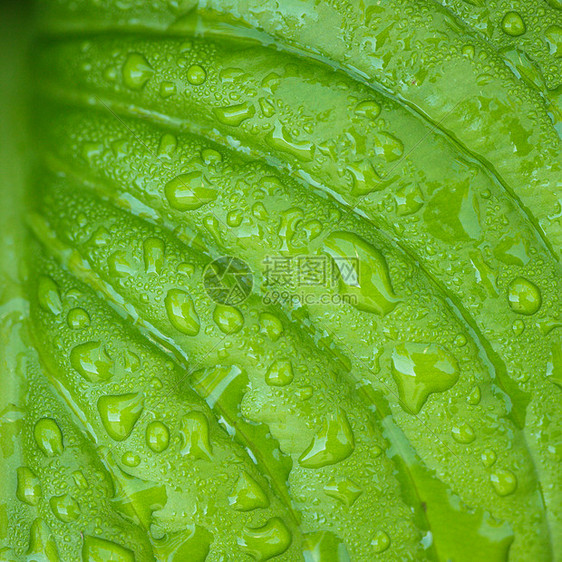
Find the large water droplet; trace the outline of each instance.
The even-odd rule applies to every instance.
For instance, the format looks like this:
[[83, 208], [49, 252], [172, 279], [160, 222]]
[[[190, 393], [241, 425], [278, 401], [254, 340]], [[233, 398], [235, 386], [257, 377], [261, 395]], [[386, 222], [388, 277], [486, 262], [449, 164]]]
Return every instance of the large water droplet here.
[[332, 414], [325, 420], [321, 429], [313, 439], [308, 448], [304, 451], [299, 459], [299, 464], [305, 468], [320, 468], [329, 465], [335, 464], [342, 461], [351, 455], [354, 450], [355, 446], [353, 433], [346, 414], [342, 409], [338, 409], [336, 413]]
[[525, 315], [532, 315], [538, 311], [542, 303], [542, 299], [541, 294], [537, 286], [530, 281], [522, 277], [517, 277], [509, 284], [508, 291], [508, 298], [510, 306], [514, 312]]
[[374, 168], [370, 160], [365, 159], [358, 162], [348, 165], [347, 169], [351, 175], [353, 180], [352, 195], [361, 197], [370, 193], [381, 190], [385, 185]]
[[60, 314], [62, 311], [62, 305], [58, 287], [54, 281], [48, 277], [41, 276], [38, 285], [38, 300], [40, 305], [44, 310], [56, 315]]
[[193, 411], [183, 417], [180, 431], [182, 438], [182, 447], [181, 454], [190, 456], [195, 459], [212, 460], [212, 446], [210, 440], [209, 423], [207, 417], [202, 413], [197, 411]]
[[73, 368], [89, 382], [100, 382], [105, 381], [112, 377], [114, 373], [114, 363], [107, 354], [103, 345], [99, 342], [89, 342], [87, 343], [78, 345], [73, 348], [70, 355], [70, 361]]
[[474, 441], [475, 437], [475, 433], [473, 428], [467, 422], [463, 422], [453, 426], [451, 433], [454, 439], [459, 443], [464, 444], [468, 444]]
[[499, 496], [505, 496], [510, 495], [515, 492], [518, 483], [515, 474], [509, 470], [503, 469], [498, 469], [490, 476], [490, 480], [495, 491]]
[[277, 341], [283, 332], [283, 326], [280, 320], [274, 315], [270, 313], [265, 312], [260, 314], [259, 321], [260, 328], [260, 332], [266, 336], [273, 341]]
[[46, 456], [51, 457], [61, 454], [64, 448], [63, 443], [63, 435], [56, 421], [50, 418], [43, 418], [38, 420], [34, 427], [34, 437], [38, 446]]
[[122, 69], [122, 74], [124, 83], [128, 88], [136, 90], [142, 89], [142, 88], [151, 77], [154, 71], [144, 56], [137, 53], [131, 53], [127, 58]]
[[243, 121], [252, 117], [255, 113], [255, 108], [252, 104], [245, 102], [240, 104], [224, 107], [216, 108], [213, 110], [217, 120], [226, 125], [233, 126], [239, 126]]
[[371, 542], [372, 547], [373, 545], [375, 553], [381, 553], [385, 551], [389, 548], [390, 544], [390, 537], [385, 531], [379, 530], [375, 534]]
[[155, 452], [162, 452], [169, 446], [169, 431], [167, 426], [163, 423], [159, 421], [154, 421], [149, 423], [146, 430], [146, 441], [148, 446]]
[[165, 195], [171, 207], [182, 212], [191, 210], [195, 210], [215, 200], [218, 194], [216, 189], [201, 171], [194, 171], [185, 174], [181, 174], [166, 184], [165, 189]]
[[267, 508], [270, 503], [267, 496], [259, 484], [253, 478], [243, 471], [231, 493], [228, 498], [229, 502], [233, 509], [244, 512], [260, 508]]
[[355, 108], [355, 114], [359, 116], [367, 118], [374, 121], [379, 116], [381, 111], [381, 107], [379, 103], [374, 100], [366, 100], [358, 103]]
[[303, 553], [305, 562], [350, 562], [350, 557], [344, 544], [335, 534], [329, 531], [315, 531], [317, 532], [307, 533], [304, 535], [303, 548]]
[[268, 369], [265, 379], [268, 385], [281, 387], [289, 384], [293, 381], [294, 375], [291, 361], [287, 359], [279, 359], [272, 363]]
[[387, 264], [383, 255], [365, 240], [352, 233], [339, 231], [329, 235], [324, 242], [325, 251], [333, 258], [334, 262], [340, 273], [340, 292], [349, 296], [349, 302], [358, 309], [382, 315], [389, 313], [395, 308], [397, 300], [393, 290]]
[[42, 495], [40, 481], [32, 470], [27, 467], [19, 467], [17, 470], [17, 480], [16, 497], [21, 501], [29, 505], [34, 506], [38, 504]]
[[167, 294], [165, 301], [165, 305], [168, 317], [173, 327], [183, 334], [194, 336], [198, 334], [200, 329], [200, 321], [191, 298], [187, 292], [177, 289], [171, 289]]
[[526, 27], [524, 22], [520, 14], [514, 11], [508, 11], [505, 15], [501, 23], [502, 30], [508, 35], [516, 37], [521, 35], [525, 33]]
[[91, 536], [85, 535], [82, 551], [82, 558], [83, 562], [104, 562], [108, 561], [117, 562], [135, 562], [135, 556], [132, 551], [114, 542]]
[[242, 328], [244, 324], [244, 318], [241, 312], [234, 307], [217, 304], [213, 313], [213, 319], [221, 331], [226, 334], [233, 334], [239, 332]]
[[116, 441], [123, 441], [129, 437], [144, 408], [144, 399], [141, 394], [135, 393], [126, 393], [128, 394], [103, 396], [99, 398], [97, 405], [101, 420], [109, 436]]
[[346, 507], [351, 507], [362, 493], [362, 489], [358, 485], [348, 478], [340, 478], [336, 479], [333, 479], [328, 482], [324, 488], [324, 492], [328, 496], [336, 499], [343, 503]]
[[50, 497], [50, 506], [55, 516], [61, 521], [67, 523], [74, 521], [80, 516], [80, 507], [77, 501], [68, 494], [62, 494], [64, 495]]
[[199, 65], [193, 65], [188, 68], [187, 74], [187, 78], [190, 84], [195, 85], [200, 85], [204, 83], [207, 75], [205, 69]]
[[416, 213], [423, 205], [425, 200], [422, 192], [418, 185], [412, 183], [401, 187], [395, 193], [394, 197], [396, 204], [396, 211], [398, 216], [407, 216]]
[[298, 160], [304, 162], [311, 162], [314, 158], [315, 146], [309, 141], [298, 141], [293, 139], [287, 129], [279, 124], [277, 124], [274, 130], [266, 136], [266, 141], [272, 149], [284, 152], [294, 157]]
[[136, 268], [128, 253], [122, 250], [118, 250], [109, 256], [108, 261], [108, 268], [112, 276], [118, 278], [126, 278], [135, 274]]
[[80, 308], [74, 308], [69, 311], [67, 318], [67, 323], [70, 328], [74, 330], [80, 330], [89, 327], [91, 322], [89, 314], [84, 309]]
[[275, 517], [267, 521], [263, 526], [256, 528], [245, 528], [242, 533], [242, 536], [237, 539], [238, 544], [242, 551], [260, 561], [267, 560], [283, 553], [288, 549], [292, 541], [292, 537], [290, 531], [285, 524], [280, 518]]
[[451, 388], [457, 381], [459, 377], [459, 368], [457, 359], [440, 346], [433, 344], [411, 343], [405, 343], [395, 346], [392, 355], [392, 374], [397, 384], [400, 397], [403, 408], [411, 413], [418, 414], [430, 394], [436, 392], [442, 392]]
[[151, 237], [144, 241], [143, 245], [144, 261], [145, 269], [147, 273], [152, 273], [161, 274], [164, 264], [164, 259], [165, 247], [164, 242], [161, 238]]
[[386, 132], [379, 132], [374, 134], [373, 138], [373, 142], [376, 154], [382, 157], [387, 162], [392, 162], [397, 160], [402, 157], [404, 150], [403, 143], [397, 138]]
[[29, 548], [28, 546], [26, 561], [33, 562], [61, 562], [55, 538], [49, 527], [43, 519], [37, 517], [32, 525], [30, 531]]

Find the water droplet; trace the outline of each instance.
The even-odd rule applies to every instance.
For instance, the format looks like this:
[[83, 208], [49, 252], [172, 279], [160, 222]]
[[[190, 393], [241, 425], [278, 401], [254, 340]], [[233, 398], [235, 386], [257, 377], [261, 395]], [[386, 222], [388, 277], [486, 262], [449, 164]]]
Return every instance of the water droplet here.
[[259, 320], [260, 328], [260, 332], [268, 337], [273, 341], [277, 341], [283, 332], [283, 326], [281, 322], [277, 317], [270, 313], [265, 312], [260, 314]]
[[518, 482], [514, 473], [505, 469], [496, 470], [490, 477], [490, 480], [495, 491], [499, 496], [506, 496], [512, 494], [516, 490]]
[[209, 425], [207, 417], [202, 413], [197, 411], [193, 411], [183, 417], [181, 426], [182, 446], [181, 454], [190, 456], [195, 459], [212, 460], [212, 448], [210, 440]]
[[288, 549], [292, 541], [291, 533], [285, 524], [280, 518], [275, 517], [268, 520], [263, 526], [256, 528], [250, 528], [246, 527], [242, 532], [242, 536], [237, 539], [238, 544], [243, 552], [253, 557], [258, 561], [267, 560], [283, 553]]
[[141, 394], [135, 393], [126, 393], [128, 394], [103, 396], [99, 398], [97, 405], [101, 420], [109, 436], [116, 441], [123, 441], [129, 437], [144, 408], [144, 400]]
[[532, 315], [538, 311], [542, 303], [542, 298], [538, 287], [528, 280], [522, 277], [517, 277], [509, 284], [508, 291], [508, 298], [511, 309], [517, 313], [525, 315]]
[[528, 240], [523, 234], [519, 233], [512, 236], [505, 236], [494, 250], [495, 257], [507, 265], [524, 266], [531, 260], [530, 251], [530, 245]]
[[349, 302], [359, 310], [384, 315], [390, 312], [395, 308], [397, 301], [391, 283], [387, 263], [383, 255], [365, 240], [354, 234], [340, 231], [332, 233], [324, 240], [324, 249], [334, 260], [340, 274], [340, 292], [350, 297]]
[[329, 531], [315, 531], [317, 532], [307, 533], [303, 536], [303, 553], [305, 562], [349, 562], [351, 559], [343, 542], [333, 533]]
[[147, 444], [153, 451], [158, 453], [166, 450], [169, 444], [169, 431], [167, 426], [163, 423], [159, 421], [154, 421], [149, 423], [146, 430], [146, 440]]
[[370, 160], [365, 159], [358, 162], [348, 165], [347, 168], [351, 175], [353, 180], [353, 186], [351, 192], [353, 196], [364, 196], [373, 192], [381, 190], [385, 185], [374, 168]]
[[490, 449], [487, 449], [482, 452], [481, 457], [483, 465], [487, 468], [489, 468], [494, 465], [497, 459], [497, 455], [496, 455], [495, 451], [494, 451]]
[[51, 457], [62, 454], [64, 448], [63, 443], [63, 435], [56, 421], [50, 418], [43, 418], [38, 420], [34, 427], [34, 437], [38, 446], [46, 456]]
[[389, 535], [385, 532], [379, 529], [375, 534], [371, 544], [373, 546], [376, 553], [381, 553], [385, 551], [389, 548], [390, 544], [390, 539]]
[[29, 546], [26, 559], [31, 562], [37, 561], [46, 562], [61, 562], [54, 536], [49, 527], [43, 519], [37, 518], [33, 523], [30, 530]]
[[550, 54], [559, 57], [562, 55], [562, 27], [558, 25], [550, 25], [545, 32], [545, 38], [549, 46]]
[[481, 397], [481, 391], [479, 386], [475, 386], [471, 391], [467, 398], [468, 403], [471, 405], [477, 405], [480, 403]]
[[324, 488], [324, 492], [328, 496], [336, 499], [343, 503], [346, 507], [351, 507], [362, 493], [362, 489], [357, 484], [351, 480], [346, 478], [331, 479]]
[[379, 103], [373, 100], [366, 100], [358, 103], [355, 108], [355, 114], [359, 116], [367, 118], [374, 121], [380, 115], [381, 111], [381, 107]]
[[122, 278], [126, 278], [135, 274], [136, 268], [128, 253], [122, 250], [118, 250], [109, 256], [108, 261], [108, 267], [110, 272], [113, 277]]
[[41, 307], [46, 311], [58, 316], [62, 311], [62, 305], [59, 290], [55, 282], [51, 279], [47, 277], [41, 276], [38, 285], [38, 300]]
[[151, 541], [155, 548], [155, 559], [159, 561], [174, 562], [206, 562], [214, 536], [206, 529], [198, 525], [187, 525], [187, 527], [177, 532], [169, 532], [161, 539], [152, 539]]
[[128, 88], [138, 90], [142, 88], [151, 77], [154, 71], [144, 56], [137, 53], [130, 53], [123, 66], [122, 71], [123, 79], [124, 83]]
[[19, 467], [17, 470], [17, 482], [16, 497], [21, 501], [29, 505], [34, 506], [38, 504], [42, 495], [40, 481], [32, 470], [27, 467]]
[[150, 237], [144, 241], [143, 246], [145, 271], [148, 273], [152, 273], [161, 274], [164, 264], [165, 245], [162, 239], [154, 237]]
[[259, 100], [259, 104], [262, 112], [265, 117], [272, 117], [275, 113], [276, 109], [274, 103], [270, 100], [266, 98], [260, 98]]
[[167, 98], [175, 94], [177, 90], [176, 84], [174, 82], [168, 81], [164, 81], [160, 84], [159, 93], [162, 98]]
[[423, 194], [418, 185], [414, 184], [409, 184], [398, 189], [395, 194], [394, 197], [396, 204], [396, 211], [398, 216], [407, 216], [415, 213], [422, 208], [425, 201]]
[[292, 138], [288, 130], [279, 123], [275, 127], [273, 131], [268, 134], [266, 141], [273, 150], [278, 150], [286, 153], [303, 162], [311, 162], [314, 158], [315, 147], [311, 141], [298, 141]]
[[180, 175], [167, 183], [165, 187], [165, 195], [171, 207], [179, 211], [183, 212], [197, 209], [215, 200], [218, 194], [216, 190], [200, 170]]
[[205, 163], [205, 164], [210, 165], [215, 165], [223, 160], [221, 153], [214, 149], [206, 148], [201, 151], [201, 157]]
[[229, 502], [233, 509], [244, 512], [260, 508], [267, 508], [270, 504], [269, 499], [259, 484], [253, 478], [243, 471], [231, 493], [228, 498]]
[[165, 305], [168, 317], [173, 327], [183, 334], [194, 336], [198, 334], [200, 329], [200, 321], [195, 309], [193, 302], [190, 296], [187, 292], [177, 289], [169, 290], [165, 299]]
[[302, 454], [299, 459], [299, 464], [305, 468], [320, 468], [329, 465], [335, 464], [342, 461], [351, 455], [354, 450], [355, 446], [353, 433], [346, 414], [342, 409], [338, 409], [336, 413], [332, 414], [324, 421], [323, 426], [314, 438], [309, 446]]
[[238, 210], [233, 210], [228, 213], [227, 218], [227, 222], [228, 226], [233, 227], [237, 227], [241, 225], [244, 217], [242, 211]]
[[127, 451], [121, 456], [122, 463], [126, 466], [130, 467], [134, 467], [139, 466], [141, 460], [139, 455], [132, 451]]
[[404, 150], [403, 143], [398, 139], [392, 135], [386, 132], [378, 132], [373, 135], [373, 141], [375, 152], [378, 156], [382, 156], [386, 162], [392, 162], [397, 160], [402, 157]]
[[70, 361], [73, 368], [84, 378], [89, 382], [102, 382], [107, 380], [113, 376], [114, 372], [114, 363], [107, 354], [103, 346], [100, 342], [90, 342], [78, 345], [73, 348], [70, 355]]
[[453, 426], [451, 433], [454, 439], [458, 442], [464, 444], [468, 444], [474, 441], [475, 437], [475, 433], [472, 427], [468, 423], [464, 422]]
[[244, 324], [244, 318], [241, 312], [237, 308], [225, 305], [217, 304], [213, 313], [213, 319], [221, 331], [226, 334], [231, 334], [238, 333], [242, 328]]
[[173, 135], [169, 133], [165, 133], [160, 139], [158, 148], [157, 153], [158, 157], [170, 160], [176, 151], [177, 147], [177, 138]]
[[135, 562], [135, 556], [132, 551], [114, 542], [87, 535], [85, 535], [82, 551], [82, 560], [85, 562], [109, 561], [120, 562]]
[[294, 375], [291, 361], [287, 359], [280, 359], [271, 364], [266, 374], [265, 380], [268, 385], [280, 387], [288, 385], [293, 381]]
[[547, 380], [548, 380], [562, 389], [562, 348], [558, 345], [552, 345], [551, 351], [549, 357], [547, 361], [546, 370], [546, 376]]
[[206, 71], [199, 65], [191, 65], [187, 72], [187, 78], [190, 84], [195, 85], [200, 85], [204, 83], [206, 79]]
[[247, 102], [226, 107], [222, 107], [214, 108], [213, 111], [218, 121], [226, 125], [235, 127], [240, 125], [244, 121], [254, 116], [255, 112], [255, 107], [251, 104]]
[[61, 521], [67, 523], [74, 521], [80, 516], [80, 508], [78, 502], [68, 494], [51, 497], [50, 502], [51, 509], [56, 517]]
[[392, 374], [397, 384], [402, 406], [405, 410], [413, 414], [419, 413], [430, 393], [443, 392], [451, 388], [457, 381], [459, 377], [459, 368], [457, 359], [440, 346], [433, 344], [411, 343], [405, 343], [395, 346], [392, 355]]
[[69, 311], [67, 318], [67, 323], [69, 327], [74, 330], [80, 330], [89, 327], [91, 322], [89, 314], [85, 310], [81, 308], [74, 308]]
[[521, 319], [517, 319], [513, 322], [512, 326], [512, 330], [514, 335], [517, 336], [521, 335], [524, 331], [525, 327], [525, 322]]
[[512, 11], [506, 13], [502, 21], [501, 26], [503, 31], [508, 35], [516, 37], [521, 35], [525, 33], [526, 29], [525, 23], [519, 13]]

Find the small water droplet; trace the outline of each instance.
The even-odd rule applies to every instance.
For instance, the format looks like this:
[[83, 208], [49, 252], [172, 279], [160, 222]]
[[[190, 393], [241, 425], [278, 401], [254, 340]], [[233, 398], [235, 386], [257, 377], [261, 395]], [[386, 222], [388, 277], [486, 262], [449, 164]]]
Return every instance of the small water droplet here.
[[400, 140], [389, 133], [385, 132], [378, 132], [373, 135], [373, 141], [375, 152], [377, 155], [382, 157], [388, 163], [395, 161], [402, 157], [404, 150], [403, 144]]
[[247, 102], [242, 103], [225, 107], [216, 107], [213, 111], [218, 121], [226, 125], [235, 127], [240, 125], [244, 121], [254, 116], [255, 112], [255, 107], [251, 104]]
[[260, 332], [266, 336], [273, 341], [277, 341], [283, 332], [283, 326], [281, 322], [277, 317], [270, 313], [265, 312], [260, 314], [259, 321], [260, 328]]
[[464, 422], [453, 426], [451, 433], [454, 439], [459, 443], [464, 444], [468, 444], [474, 441], [475, 437], [475, 433], [472, 427], [468, 423]]
[[85, 310], [81, 308], [74, 308], [69, 311], [67, 318], [67, 323], [69, 327], [74, 330], [81, 330], [89, 327], [91, 322], [89, 314]]
[[151, 237], [144, 241], [143, 245], [144, 261], [145, 269], [147, 273], [152, 273], [161, 274], [164, 264], [165, 246], [164, 241], [159, 238]]
[[177, 138], [173, 135], [169, 133], [165, 133], [160, 139], [158, 148], [157, 153], [158, 157], [170, 160], [176, 151], [177, 147]]
[[490, 449], [487, 449], [482, 452], [481, 457], [482, 462], [485, 467], [489, 468], [493, 466], [497, 459], [497, 455], [496, 455], [495, 451], [494, 451]]
[[381, 111], [381, 107], [379, 103], [374, 100], [366, 100], [358, 103], [355, 108], [355, 114], [359, 116], [367, 118], [374, 121], [380, 115]]
[[423, 194], [419, 186], [413, 183], [401, 187], [395, 192], [394, 197], [396, 204], [396, 212], [398, 216], [407, 216], [415, 213], [421, 209], [425, 201]]
[[168, 81], [164, 81], [160, 84], [159, 93], [162, 98], [167, 98], [175, 94], [177, 90], [176, 84], [174, 82]]
[[389, 548], [390, 544], [390, 537], [385, 531], [379, 530], [375, 534], [371, 544], [373, 546], [376, 553], [381, 553], [385, 551]]

